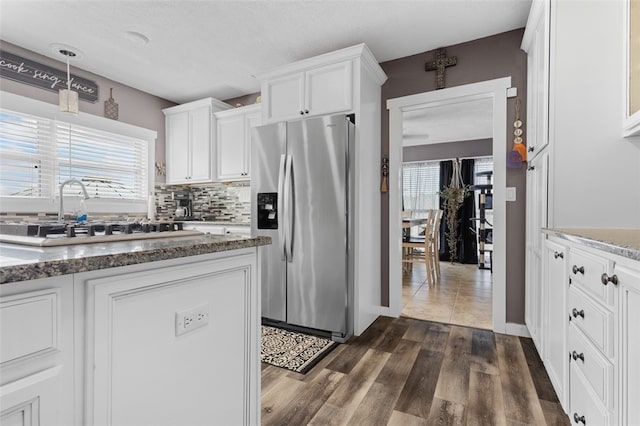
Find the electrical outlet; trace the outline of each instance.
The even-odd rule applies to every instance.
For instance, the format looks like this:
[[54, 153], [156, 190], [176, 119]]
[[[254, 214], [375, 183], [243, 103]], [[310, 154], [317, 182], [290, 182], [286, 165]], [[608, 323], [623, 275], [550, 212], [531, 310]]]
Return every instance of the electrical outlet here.
[[186, 310], [180, 311], [175, 313], [175, 329], [176, 337], [209, 324], [209, 304], [203, 304]]

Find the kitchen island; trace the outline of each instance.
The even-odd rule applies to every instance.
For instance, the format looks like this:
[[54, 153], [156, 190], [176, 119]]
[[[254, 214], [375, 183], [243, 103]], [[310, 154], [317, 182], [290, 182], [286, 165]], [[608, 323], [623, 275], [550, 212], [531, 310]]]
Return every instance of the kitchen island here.
[[0, 423], [39, 418], [41, 425], [92, 425], [259, 424], [260, 399], [259, 336], [260, 317], [259, 246], [270, 244], [270, 239], [233, 236], [203, 235], [197, 236], [45, 248], [0, 244], [0, 408]]

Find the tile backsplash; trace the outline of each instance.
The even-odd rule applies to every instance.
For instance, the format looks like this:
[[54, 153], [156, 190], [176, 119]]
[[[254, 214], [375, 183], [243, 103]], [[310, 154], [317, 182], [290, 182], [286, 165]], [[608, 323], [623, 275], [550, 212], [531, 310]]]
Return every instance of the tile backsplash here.
[[192, 201], [194, 219], [201, 220], [242, 224], [249, 224], [251, 207], [250, 198], [250, 182], [231, 182], [229, 183], [215, 183], [196, 185], [156, 185], [155, 194], [157, 215], [159, 219], [173, 219], [176, 206], [176, 202], [172, 197], [172, 193], [179, 192], [188, 192]]

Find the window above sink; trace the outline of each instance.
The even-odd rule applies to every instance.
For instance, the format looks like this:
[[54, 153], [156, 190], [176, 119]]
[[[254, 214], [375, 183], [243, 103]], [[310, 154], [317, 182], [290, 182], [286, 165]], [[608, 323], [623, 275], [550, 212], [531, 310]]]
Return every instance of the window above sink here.
[[[148, 195], [154, 192], [154, 172], [153, 163], [156, 132], [105, 118], [83, 113], [76, 116], [60, 113], [56, 106], [13, 94], [1, 92], [2, 102], [0, 113], [0, 196], [3, 212], [43, 213], [56, 212], [59, 184], [68, 179], [77, 179], [87, 187], [90, 198], [85, 204], [89, 212], [145, 214], [148, 208]], [[64, 195], [71, 209], [79, 200], [77, 186], [65, 187]]]

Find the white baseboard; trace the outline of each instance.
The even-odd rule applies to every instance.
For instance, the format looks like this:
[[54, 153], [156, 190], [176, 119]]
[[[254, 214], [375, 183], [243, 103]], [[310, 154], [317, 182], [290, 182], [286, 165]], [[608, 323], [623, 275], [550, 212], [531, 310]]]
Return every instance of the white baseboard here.
[[378, 310], [378, 313], [380, 316], [395, 317], [397, 318], [398, 316], [391, 315], [391, 311], [390, 307], [380, 306]]
[[526, 325], [522, 324], [512, 323], [506, 323], [505, 331], [507, 335], [511, 335], [530, 338], [531, 336], [528, 329]]

